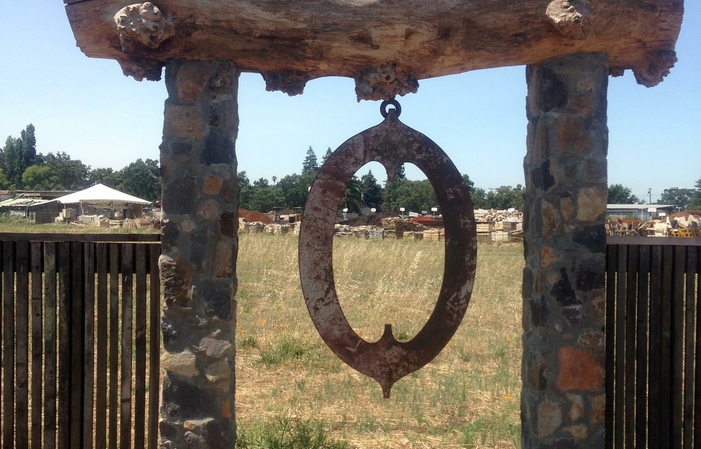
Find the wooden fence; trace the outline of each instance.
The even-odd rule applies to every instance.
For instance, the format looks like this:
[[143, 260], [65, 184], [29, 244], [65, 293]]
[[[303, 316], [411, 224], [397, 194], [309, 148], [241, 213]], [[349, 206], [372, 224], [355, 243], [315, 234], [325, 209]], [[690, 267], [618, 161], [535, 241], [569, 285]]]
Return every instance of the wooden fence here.
[[159, 376], [160, 294], [157, 263], [160, 252], [160, 235], [96, 235], [0, 234], [2, 352], [1, 387], [1, 440], [3, 449], [18, 448], [157, 448]]
[[607, 415], [606, 420], [607, 448], [691, 449], [701, 447], [701, 283], [698, 278], [701, 271], [701, 238], [653, 238], [609, 237], [607, 254], [606, 311], [606, 344], [607, 348], [606, 373]]

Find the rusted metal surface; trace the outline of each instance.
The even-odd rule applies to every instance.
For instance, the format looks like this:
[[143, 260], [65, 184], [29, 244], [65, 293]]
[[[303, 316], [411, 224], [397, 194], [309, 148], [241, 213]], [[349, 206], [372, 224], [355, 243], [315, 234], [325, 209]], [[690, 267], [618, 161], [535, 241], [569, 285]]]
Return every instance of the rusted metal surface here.
[[[476, 228], [471, 199], [461, 175], [445, 153], [430, 139], [400, 122], [398, 118], [399, 107], [395, 102], [383, 103], [382, 111], [386, 118], [382, 123], [353, 137], [341, 145], [328, 159], [321, 169], [310, 190], [302, 221], [299, 245], [299, 262], [302, 287], [309, 313], [321, 337], [337, 356], [351, 367], [379, 382], [382, 387], [384, 397], [388, 398], [393, 384], [399, 379], [417, 370], [435, 358], [455, 333], [466, 311], [474, 283], [476, 263]], [[381, 162], [391, 177], [402, 163], [412, 163], [422, 170], [433, 186], [442, 212], [445, 225], [445, 261], [443, 281], [436, 305], [426, 324], [413, 339], [407, 342], [398, 342], [392, 334], [391, 325], [387, 324], [379, 341], [371, 343], [358, 336], [348, 322], [340, 306], [335, 288], [332, 258], [333, 234], [336, 214], [348, 182], [361, 167], [372, 161]], [[396, 109], [385, 110], [387, 104], [394, 104]]]

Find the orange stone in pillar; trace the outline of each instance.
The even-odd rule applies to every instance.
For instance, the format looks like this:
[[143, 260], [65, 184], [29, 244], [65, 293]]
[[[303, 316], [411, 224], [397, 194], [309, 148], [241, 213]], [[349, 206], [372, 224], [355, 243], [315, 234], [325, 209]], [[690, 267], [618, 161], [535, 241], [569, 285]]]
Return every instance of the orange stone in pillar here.
[[594, 392], [603, 389], [605, 372], [603, 367], [597, 359], [592, 353], [580, 350], [570, 347], [562, 347], [558, 352], [560, 369], [557, 384], [557, 388], [562, 391], [575, 390], [581, 390]]

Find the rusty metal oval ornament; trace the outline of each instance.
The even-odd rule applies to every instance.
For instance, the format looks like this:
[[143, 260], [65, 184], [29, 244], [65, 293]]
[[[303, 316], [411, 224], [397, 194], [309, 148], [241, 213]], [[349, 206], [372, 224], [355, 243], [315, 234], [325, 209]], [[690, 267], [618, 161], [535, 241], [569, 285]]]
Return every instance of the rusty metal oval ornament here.
[[[463, 178], [443, 150], [426, 136], [408, 127], [398, 120], [398, 108], [389, 110], [383, 122], [347, 140], [330, 156], [320, 170], [310, 189], [302, 220], [299, 243], [299, 265], [302, 288], [309, 313], [323, 340], [338, 357], [354, 369], [374, 379], [381, 385], [384, 397], [388, 398], [393, 384], [401, 378], [417, 370], [434, 359], [454, 335], [467, 309], [475, 277], [477, 244], [475, 223], [472, 203]], [[392, 334], [391, 325], [386, 325], [382, 337], [375, 343], [364, 341], [350, 326], [340, 306], [335, 288], [332, 258], [333, 237], [336, 214], [349, 181], [360, 168], [371, 161], [380, 162], [391, 175], [403, 163], [412, 163], [422, 170], [432, 184], [442, 212], [445, 229], [445, 261], [442, 287], [433, 311], [425, 325], [411, 341], [398, 342]]]

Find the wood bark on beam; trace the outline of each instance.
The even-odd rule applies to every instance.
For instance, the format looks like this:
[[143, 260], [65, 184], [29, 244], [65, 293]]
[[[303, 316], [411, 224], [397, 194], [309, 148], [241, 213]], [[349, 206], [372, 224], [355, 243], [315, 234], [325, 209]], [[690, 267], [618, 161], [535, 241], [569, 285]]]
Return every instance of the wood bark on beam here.
[[282, 90], [291, 94], [301, 93], [307, 80], [323, 76], [355, 77], [359, 99], [377, 99], [415, 91], [421, 79], [493, 67], [533, 64], [557, 56], [581, 52], [608, 52], [612, 73], [619, 74], [626, 69], [632, 69], [640, 83], [650, 87], [659, 83], [676, 61], [674, 50], [683, 14], [683, 0], [284, 0], [157, 0], [128, 9], [128, 0], [64, 0], [68, 17], [79, 47], [89, 57], [118, 59], [126, 74], [138, 78], [158, 79], [164, 62], [171, 59], [202, 60], [231, 59], [243, 70], [262, 73], [270, 90]]

